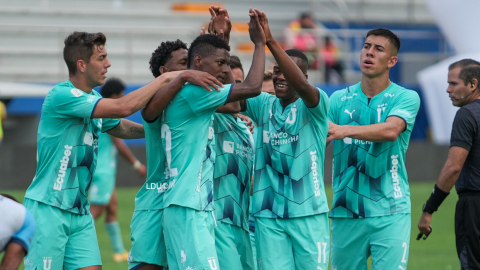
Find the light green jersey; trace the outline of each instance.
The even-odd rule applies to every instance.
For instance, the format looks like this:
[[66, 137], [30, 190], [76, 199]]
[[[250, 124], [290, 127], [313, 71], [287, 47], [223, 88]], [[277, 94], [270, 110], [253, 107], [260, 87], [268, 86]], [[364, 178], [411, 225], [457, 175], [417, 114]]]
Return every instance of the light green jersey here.
[[98, 151], [97, 166], [94, 174], [102, 174], [115, 175], [117, 166], [117, 157], [118, 151], [113, 142], [113, 140], [108, 133], [100, 133], [98, 141]]
[[25, 197], [77, 214], [89, 214], [89, 203], [87, 199], [88, 192], [97, 162], [98, 141], [99, 133], [107, 131], [115, 127], [120, 123], [120, 119], [91, 119], [97, 102], [102, 98], [100, 94], [94, 90], [89, 94], [75, 88], [69, 80], [56, 85], [47, 95], [44, 101], [38, 130], [37, 147], [37, 168], [35, 178], [26, 193]]
[[345, 89], [337, 91], [330, 97], [331, 107], [329, 113], [329, 120], [336, 124], [343, 125], [369, 125], [385, 122], [388, 117], [395, 116], [405, 120], [406, 128], [394, 142], [373, 142], [349, 138], [335, 141], [333, 157], [333, 189], [334, 193], [333, 204], [329, 217], [344, 217], [351, 218], [384, 216], [402, 213], [410, 213], [411, 209], [410, 194], [405, 163], [405, 155], [420, 103], [419, 95], [414, 91], [403, 88], [394, 83], [382, 92], [370, 99], [365, 96], [358, 83]]
[[205, 91], [202, 87], [187, 83], [175, 97], [163, 112], [161, 123], [161, 136], [166, 162], [165, 171], [164, 194], [163, 207], [174, 205], [190, 208], [201, 211], [213, 211], [213, 170], [215, 155], [212, 143], [214, 143], [213, 115], [218, 107], [226, 103], [233, 85], [227, 85], [219, 92], [215, 91], [211, 92]]
[[163, 194], [168, 187], [165, 181], [165, 173], [167, 173], [165, 163], [166, 162], [164, 149], [162, 143], [161, 122], [160, 124], [161, 117], [157, 117], [154, 121], [147, 121], [142, 117], [143, 124], [145, 132], [146, 143], [147, 169], [147, 177], [146, 181], [137, 194], [135, 198], [135, 210], [156, 210], [163, 209]]
[[253, 174], [254, 156], [254, 144], [253, 137], [245, 123], [239, 119], [227, 114], [216, 113], [214, 116], [214, 127], [216, 143], [216, 154], [214, 176], [214, 187], [215, 217], [219, 221], [231, 224], [242, 228], [248, 232], [250, 192], [251, 182]]
[[324, 187], [324, 161], [326, 140], [328, 129], [328, 112], [329, 102], [328, 97], [323, 90], [319, 89], [319, 104], [312, 108], [307, 107], [300, 98], [283, 109], [278, 98], [264, 92], [260, 96], [246, 100], [246, 114], [251, 117], [253, 121], [257, 123], [259, 133], [256, 139], [256, 148], [253, 205], [253, 212], [255, 217], [279, 218], [292, 218], [320, 214], [328, 211], [328, 207]]

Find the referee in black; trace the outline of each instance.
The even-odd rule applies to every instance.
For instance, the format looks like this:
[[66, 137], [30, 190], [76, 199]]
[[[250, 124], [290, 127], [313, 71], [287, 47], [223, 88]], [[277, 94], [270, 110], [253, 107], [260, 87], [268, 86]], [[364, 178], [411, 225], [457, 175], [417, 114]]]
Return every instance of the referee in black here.
[[456, 247], [462, 270], [480, 270], [480, 91], [479, 87], [480, 79], [480, 63], [471, 59], [464, 59], [453, 63], [449, 67], [447, 92], [454, 106], [460, 107], [456, 114], [453, 124], [448, 158], [442, 170], [432, 193], [423, 207], [423, 213], [418, 225], [421, 234], [428, 236], [432, 229], [430, 225], [433, 214], [448, 195], [454, 184], [459, 197], [456, 207], [455, 221]]

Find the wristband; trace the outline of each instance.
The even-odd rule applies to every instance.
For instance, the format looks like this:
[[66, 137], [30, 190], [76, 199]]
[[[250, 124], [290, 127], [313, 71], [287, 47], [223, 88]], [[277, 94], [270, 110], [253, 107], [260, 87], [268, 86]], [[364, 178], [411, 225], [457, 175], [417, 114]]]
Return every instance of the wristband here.
[[425, 204], [423, 208], [423, 212], [428, 212], [426, 213], [433, 214], [436, 210], [437, 212], [438, 208], [450, 193], [442, 190], [436, 185], [435, 185], [431, 195]]
[[138, 170], [141, 166], [142, 165], [140, 161], [138, 160], [136, 160], [133, 165], [132, 165], [134, 169]]

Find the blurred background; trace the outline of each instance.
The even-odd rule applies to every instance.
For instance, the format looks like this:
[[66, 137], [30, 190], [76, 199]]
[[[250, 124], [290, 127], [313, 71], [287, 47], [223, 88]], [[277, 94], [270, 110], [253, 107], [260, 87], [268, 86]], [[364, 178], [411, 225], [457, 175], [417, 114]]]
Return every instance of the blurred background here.
[[[452, 121], [456, 110], [451, 104], [446, 93], [448, 63], [466, 57], [480, 60], [476, 53], [477, 37], [471, 37], [475, 26], [468, 20], [480, 6], [476, 1], [468, 0], [273, 0], [176, 1], [170, 0], [0, 0], [0, 100], [5, 105], [7, 117], [2, 121], [4, 137], [0, 145], [0, 191], [14, 190], [21, 197], [34, 176], [36, 167], [36, 136], [43, 98], [54, 84], [68, 79], [68, 71], [63, 59], [63, 39], [73, 31], [102, 32], [107, 36], [107, 52], [112, 63], [107, 76], [120, 78], [127, 83], [127, 93], [151, 81], [153, 77], [149, 69], [149, 60], [152, 53], [162, 41], [181, 39], [188, 44], [198, 35], [202, 27], [207, 25], [210, 18], [208, 5], [220, 5], [228, 10], [233, 26], [230, 43], [232, 54], [239, 56], [247, 72], [251, 62], [253, 47], [248, 34], [248, 8], [253, 7], [266, 12], [274, 36], [285, 49], [296, 48], [305, 52], [310, 59], [309, 80], [329, 94], [360, 81], [359, 55], [367, 31], [378, 27], [391, 29], [402, 41], [397, 64], [389, 73], [393, 82], [418, 92], [422, 100], [406, 160], [415, 208], [414, 183], [423, 188], [418, 201], [418, 208], [427, 196], [446, 159]], [[445, 235], [441, 237], [448, 244], [442, 252], [427, 258], [420, 255], [418, 260], [428, 265], [433, 261], [440, 262], [438, 268], [422, 267], [412, 269], [458, 269], [453, 243], [453, 204], [450, 212], [445, 215]], [[124, 160], [119, 159], [117, 185], [126, 188], [119, 191], [119, 196], [125, 195], [125, 209], [133, 210], [133, 197], [143, 181]], [[127, 141], [136, 156], [145, 164], [145, 140]], [[325, 167], [325, 182], [331, 183], [331, 147], [328, 147]], [[267, 52], [267, 70], [272, 68], [275, 59]], [[141, 123], [140, 113], [128, 118]], [[127, 226], [131, 216], [129, 211], [123, 225]], [[420, 215], [419, 209], [412, 217], [416, 222]], [[449, 198], [452, 205], [456, 199]]]

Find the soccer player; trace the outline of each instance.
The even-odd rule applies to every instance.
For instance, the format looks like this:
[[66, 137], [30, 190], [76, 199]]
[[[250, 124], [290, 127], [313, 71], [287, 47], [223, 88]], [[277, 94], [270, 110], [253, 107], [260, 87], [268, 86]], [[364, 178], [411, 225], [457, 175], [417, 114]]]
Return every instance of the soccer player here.
[[[0, 253], [5, 251], [3, 258], [0, 264], [0, 269], [7, 270], [18, 269], [18, 268], [26, 254], [28, 253], [30, 244], [35, 233], [35, 221], [32, 215], [25, 207], [14, 200], [13, 198], [6, 195], [0, 195], [0, 216], [2, 217], [0, 220]], [[29, 262], [25, 261], [26, 266]]]
[[410, 194], [405, 163], [405, 155], [420, 103], [418, 93], [399, 86], [389, 80], [389, 71], [398, 61], [397, 55], [400, 47], [400, 39], [388, 29], [376, 29], [368, 32], [361, 52], [360, 63], [362, 74], [361, 82], [333, 93], [330, 99], [328, 142], [335, 139], [333, 155], [333, 201], [330, 213], [332, 234], [332, 269], [342, 270], [359, 269], [367, 269], [367, 257], [372, 256], [373, 269], [406, 269], [407, 265], [411, 224], [411, 209]]
[[259, 137], [256, 142], [256, 155], [253, 197], [253, 211], [255, 218], [255, 234], [259, 269], [328, 269], [330, 235], [327, 214], [328, 208], [324, 189], [323, 172], [323, 163], [328, 124], [327, 117], [329, 100], [325, 92], [308, 83], [307, 67], [308, 61], [305, 55], [297, 50], [284, 51], [271, 35], [266, 15], [256, 9], [266, 36], [266, 43], [276, 61], [273, 71], [273, 81], [276, 97], [264, 92], [257, 97], [246, 100], [242, 106], [246, 113], [258, 126]]
[[[138, 172], [140, 176], [146, 177], [146, 167], [137, 160], [123, 140], [112, 136], [106, 133], [100, 133], [98, 141], [98, 156], [97, 167], [93, 177], [89, 195], [90, 207], [90, 211], [95, 221], [106, 209], [106, 230], [114, 250], [113, 260], [117, 262], [126, 261], [128, 257], [128, 253], [125, 249], [122, 238], [120, 226], [117, 220], [117, 197], [115, 189], [115, 183], [117, 164], [117, 153], [120, 153], [127, 161], [131, 163], [133, 168]], [[116, 78], [113, 78], [106, 81], [101, 90], [102, 97], [116, 99], [120, 98], [124, 95], [125, 85], [122, 81]]]
[[[144, 121], [159, 121], [158, 127], [163, 141], [155, 146], [162, 151], [159, 156], [158, 179], [154, 182], [146, 180], [158, 188], [154, 190], [141, 190], [137, 196], [137, 202], [149, 196], [154, 197], [144, 201], [155, 200], [158, 207], [156, 217], [161, 221], [154, 231], [159, 234], [158, 239], [166, 249], [158, 250], [157, 259], [162, 264], [129, 266], [132, 269], [160, 269], [168, 264], [169, 269], [219, 269], [213, 234], [215, 220], [213, 214], [212, 202], [213, 198], [213, 167], [214, 153], [211, 145], [214, 137], [212, 122], [214, 112], [222, 104], [258, 95], [261, 90], [262, 72], [265, 64], [264, 39], [263, 31], [259, 25], [257, 16], [251, 9], [250, 36], [255, 45], [254, 59], [251, 70], [244, 83], [224, 86], [217, 92], [209, 93], [190, 83], [178, 90], [186, 82], [181, 77], [172, 81], [170, 91], [159, 91], [143, 111]], [[230, 73], [228, 65], [229, 55], [229, 46], [224, 40], [214, 35], [201, 35], [193, 41], [188, 52], [188, 64], [190, 71], [206, 71], [222, 84]], [[135, 215], [142, 215], [142, 211], [137, 211], [132, 218], [132, 236], [134, 223], [143, 221]], [[140, 262], [135, 257], [138, 253], [134, 253], [135, 243], [132, 248], [132, 263]], [[138, 239], [150, 235], [139, 235]], [[144, 222], [151, 218], [146, 216]], [[173, 88], [174, 82], [179, 84]], [[157, 116], [163, 111], [162, 116]]]
[[81, 269], [90, 270], [101, 269], [101, 259], [93, 219], [89, 211], [88, 192], [97, 162], [98, 140], [100, 132], [106, 132], [113, 136], [125, 139], [141, 138], [145, 136], [142, 125], [123, 119], [114, 119], [128, 116], [143, 107], [164, 84], [178, 75], [174, 73], [159, 77], [147, 85], [119, 99], [102, 98], [93, 88], [103, 84], [110, 64], [105, 46], [106, 37], [101, 33], [74, 32], [65, 39], [64, 56], [69, 72], [69, 80], [58, 84], [48, 93], [43, 104], [37, 139], [37, 166], [36, 175], [26, 193], [24, 203], [27, 209], [31, 211], [37, 223], [46, 225], [38, 227], [29, 253], [26, 258], [29, 263], [25, 269]]
[[423, 213], [418, 225], [421, 233], [426, 235], [430, 233], [431, 229], [430, 225], [433, 214], [449, 194], [451, 189], [455, 185], [459, 198], [456, 206], [455, 221], [456, 247], [462, 270], [473, 269], [480, 269], [480, 195], [480, 172], [479, 168], [480, 160], [480, 92], [479, 88], [480, 78], [480, 63], [471, 59], [465, 59], [452, 63], [449, 67], [447, 92], [454, 106], [460, 107], [456, 114], [453, 124], [448, 158], [442, 170], [432, 193], [423, 208]]
[[275, 95], [275, 91], [274, 86], [272, 81], [272, 77], [273, 75], [271, 71], [265, 70], [264, 75], [264, 80], [262, 86], [262, 91], [272, 95]]

